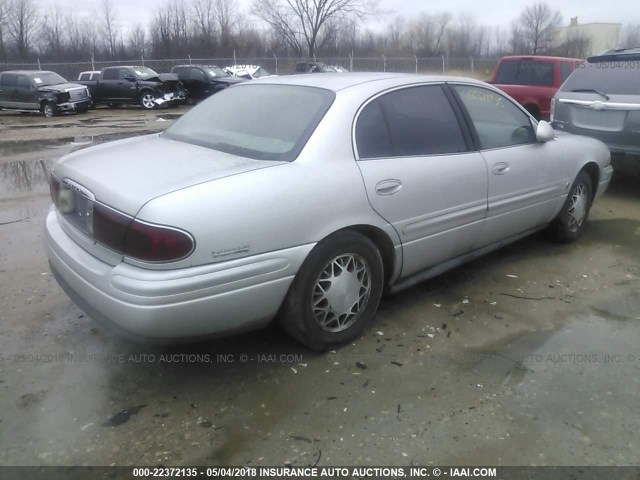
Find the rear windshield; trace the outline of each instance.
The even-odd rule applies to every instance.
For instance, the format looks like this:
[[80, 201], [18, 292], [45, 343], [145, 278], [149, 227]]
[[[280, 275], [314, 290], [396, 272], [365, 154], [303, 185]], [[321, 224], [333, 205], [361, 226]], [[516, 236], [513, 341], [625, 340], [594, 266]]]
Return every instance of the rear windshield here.
[[528, 59], [515, 59], [513, 60], [505, 60], [500, 63], [495, 82], [496, 84], [515, 85], [526, 85], [549, 86], [553, 85], [553, 63], [548, 61], [540, 61]]
[[560, 91], [588, 91], [596, 90], [605, 94], [634, 95], [640, 95], [640, 61], [634, 60], [624, 62], [624, 61], [588, 63], [590, 62], [581, 63], [563, 85]]
[[300, 86], [280, 85], [254, 85], [237, 86], [222, 90], [200, 104], [173, 124], [163, 135], [168, 138], [198, 145], [236, 155], [259, 160], [293, 161], [297, 156], [316, 127], [330, 106], [335, 96], [333, 92], [324, 89]]

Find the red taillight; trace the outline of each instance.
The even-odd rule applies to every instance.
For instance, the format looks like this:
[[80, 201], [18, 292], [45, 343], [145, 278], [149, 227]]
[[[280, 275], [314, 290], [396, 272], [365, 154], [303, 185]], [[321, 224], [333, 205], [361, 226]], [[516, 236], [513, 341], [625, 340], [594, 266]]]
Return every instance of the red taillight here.
[[52, 174], [51, 173], [49, 180], [50, 192], [53, 203], [57, 206], [58, 204], [59, 198], [60, 184], [60, 180]]
[[129, 227], [124, 245], [124, 254], [145, 261], [174, 261], [188, 256], [192, 251], [194, 247], [194, 243], [192, 237], [184, 232], [173, 228], [149, 224], [134, 220]]
[[112, 209], [95, 202], [93, 209], [93, 225], [92, 229], [94, 239], [100, 243], [122, 254], [124, 247], [124, 243], [128, 229], [133, 219]]
[[192, 237], [183, 231], [174, 228], [144, 223], [96, 202], [93, 209], [93, 236], [96, 241], [126, 256], [143, 261], [158, 262], [176, 261], [187, 256], [192, 252], [194, 245]]

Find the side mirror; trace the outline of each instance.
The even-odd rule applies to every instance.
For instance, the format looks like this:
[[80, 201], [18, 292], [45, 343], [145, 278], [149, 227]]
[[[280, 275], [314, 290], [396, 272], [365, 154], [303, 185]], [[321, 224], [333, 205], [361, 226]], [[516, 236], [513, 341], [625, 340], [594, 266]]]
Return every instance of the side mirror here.
[[555, 132], [552, 126], [548, 122], [541, 120], [538, 124], [536, 131], [536, 135], [537, 141], [541, 143], [545, 143], [551, 141], [555, 139]]

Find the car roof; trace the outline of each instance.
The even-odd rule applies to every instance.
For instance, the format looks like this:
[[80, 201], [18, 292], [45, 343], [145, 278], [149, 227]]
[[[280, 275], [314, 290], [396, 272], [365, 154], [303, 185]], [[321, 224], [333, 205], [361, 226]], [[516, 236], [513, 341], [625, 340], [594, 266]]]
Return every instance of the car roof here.
[[173, 67], [171, 68], [190, 68], [188, 67], [195, 68], [209, 68], [214, 67], [219, 68], [221, 68], [216, 65], [210, 64], [212, 65], [194, 64], [190, 65], [187, 64], [183, 65], [176, 65]]
[[49, 73], [54, 73], [56, 72], [41, 70], [11, 70], [13, 71], [8, 71], [0, 72], [1, 73], [19, 74], [28, 75], [35, 75]]
[[567, 61], [567, 60], [574, 61], [582, 61], [582, 59], [569, 57], [550, 56], [538, 55], [511, 55], [507, 56], [501, 57], [500, 61], [505, 60], [524, 60], [522, 59], [531, 60], [539, 60], [544, 61], [544, 60]]
[[630, 48], [625, 48], [615, 49], [609, 50], [598, 55], [588, 57], [587, 61], [591, 63], [602, 61], [614, 61], [618, 60], [623, 61], [640, 60], [640, 47], [634, 47]]
[[252, 84], [277, 84], [307, 86], [327, 89], [328, 90], [337, 91], [363, 84], [371, 82], [384, 81], [395, 79], [397, 85], [402, 85], [420, 82], [459, 82], [483, 84], [485, 83], [471, 78], [439, 75], [429, 75], [398, 73], [368, 72], [355, 72], [339, 73], [326, 73], [315, 75], [304, 74], [290, 75], [275, 77], [263, 77], [255, 80]]

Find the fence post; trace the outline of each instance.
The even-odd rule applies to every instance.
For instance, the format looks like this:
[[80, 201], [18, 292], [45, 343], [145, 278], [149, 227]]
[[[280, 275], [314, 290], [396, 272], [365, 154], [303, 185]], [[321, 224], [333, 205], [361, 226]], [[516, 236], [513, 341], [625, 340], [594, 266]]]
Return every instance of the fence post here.
[[92, 70], [95, 71], [95, 62], [94, 55], [92, 52], [91, 56], [91, 60]]
[[234, 50], [233, 48], [233, 53], [234, 65], [237, 65], [236, 54], [235, 48]]
[[474, 58], [472, 57], [470, 57], [471, 69], [472, 75], [474, 72]]
[[353, 72], [353, 49], [352, 51], [349, 55], [350, 61], [350, 71]]
[[415, 65], [415, 72], [417, 75], [418, 71], [418, 58], [414, 53]]
[[443, 74], [446, 73], [445, 60], [445, 59], [444, 55], [441, 56], [442, 60], [442, 68]]
[[189, 54], [188, 53], [189, 65], [192, 65], [191, 55]]
[[38, 57], [37, 61], [38, 65], [38, 70], [42, 70], [41, 69], [40, 59]]
[[144, 58], [142, 54], [141, 56], [141, 60], [143, 68], [145, 66], [144, 62]]
[[273, 54], [275, 61], [275, 74], [278, 75], [278, 59], [276, 54], [274, 52], [274, 56]]
[[386, 58], [384, 54], [382, 55], [383, 61], [383, 72], [386, 72]]

